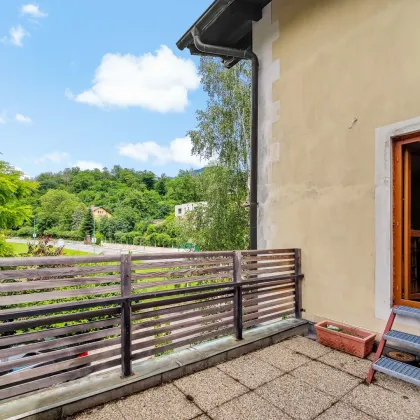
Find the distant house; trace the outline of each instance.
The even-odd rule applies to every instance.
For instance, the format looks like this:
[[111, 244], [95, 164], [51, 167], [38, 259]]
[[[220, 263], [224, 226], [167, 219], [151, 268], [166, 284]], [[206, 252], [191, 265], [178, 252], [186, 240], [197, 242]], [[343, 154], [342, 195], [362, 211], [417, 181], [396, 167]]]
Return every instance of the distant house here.
[[205, 202], [198, 202], [194, 203], [185, 203], [180, 205], [176, 205], [175, 208], [175, 216], [180, 218], [185, 216], [188, 212], [193, 210], [198, 207], [207, 205], [207, 203]]
[[99, 206], [100, 207], [95, 206], [91, 206], [91, 208], [94, 218], [107, 217], [112, 217], [112, 215], [109, 211], [104, 208]]

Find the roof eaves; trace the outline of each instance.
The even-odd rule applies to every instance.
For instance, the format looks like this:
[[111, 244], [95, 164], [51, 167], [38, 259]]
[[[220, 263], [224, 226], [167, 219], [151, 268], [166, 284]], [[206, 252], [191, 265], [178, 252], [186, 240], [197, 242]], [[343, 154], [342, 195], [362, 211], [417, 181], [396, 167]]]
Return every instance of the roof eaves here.
[[191, 33], [192, 28], [196, 27], [202, 32], [203, 32], [216, 21], [219, 16], [236, 0], [215, 0], [203, 13], [197, 20], [179, 40], [176, 44], [179, 49], [182, 50], [190, 45], [193, 41]]

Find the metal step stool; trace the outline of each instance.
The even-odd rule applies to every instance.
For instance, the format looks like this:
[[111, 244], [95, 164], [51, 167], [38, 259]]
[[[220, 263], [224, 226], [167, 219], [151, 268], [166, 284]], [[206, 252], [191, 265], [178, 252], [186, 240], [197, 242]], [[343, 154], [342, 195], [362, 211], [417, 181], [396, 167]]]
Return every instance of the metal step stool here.
[[379, 345], [368, 374], [366, 381], [369, 385], [372, 381], [376, 371], [378, 371], [415, 385], [420, 386], [420, 368], [415, 367], [408, 364], [391, 359], [382, 355], [386, 342], [389, 341], [395, 344], [416, 350], [420, 350], [420, 336], [415, 335], [393, 330], [392, 328], [396, 315], [419, 319], [420, 321], [420, 309], [403, 306], [394, 306], [387, 323]]

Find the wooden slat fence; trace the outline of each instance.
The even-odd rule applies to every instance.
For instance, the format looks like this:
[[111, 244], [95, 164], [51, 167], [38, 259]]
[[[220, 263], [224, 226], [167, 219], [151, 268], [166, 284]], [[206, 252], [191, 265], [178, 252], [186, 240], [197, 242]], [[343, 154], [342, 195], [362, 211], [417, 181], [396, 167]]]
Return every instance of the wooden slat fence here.
[[79, 257], [0, 258], [0, 400], [71, 380], [120, 365], [124, 376], [132, 375], [132, 362], [169, 353], [176, 349], [232, 334], [238, 339], [242, 339], [243, 330], [291, 316], [301, 317], [301, 266], [299, 249], [280, 249], [274, 250], [210, 252]]

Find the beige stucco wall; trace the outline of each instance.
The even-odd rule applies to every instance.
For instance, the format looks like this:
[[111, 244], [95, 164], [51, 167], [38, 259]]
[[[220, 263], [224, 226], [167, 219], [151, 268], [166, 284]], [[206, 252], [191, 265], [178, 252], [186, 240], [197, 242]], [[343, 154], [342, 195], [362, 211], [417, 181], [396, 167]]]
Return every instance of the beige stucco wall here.
[[260, 195], [259, 242], [264, 247], [300, 247], [302, 251], [303, 269], [305, 276], [303, 293], [307, 319], [315, 321], [326, 318], [364, 327], [379, 332], [386, 322], [375, 317], [375, 128], [420, 115], [420, 49], [419, 0], [272, 0], [271, 22], [278, 21], [279, 37], [272, 44], [272, 61], [280, 60], [280, 76], [272, 85], [272, 102], [279, 102], [279, 116], [272, 124], [268, 148], [278, 147], [278, 157], [272, 161], [269, 153], [263, 154], [259, 181]]

